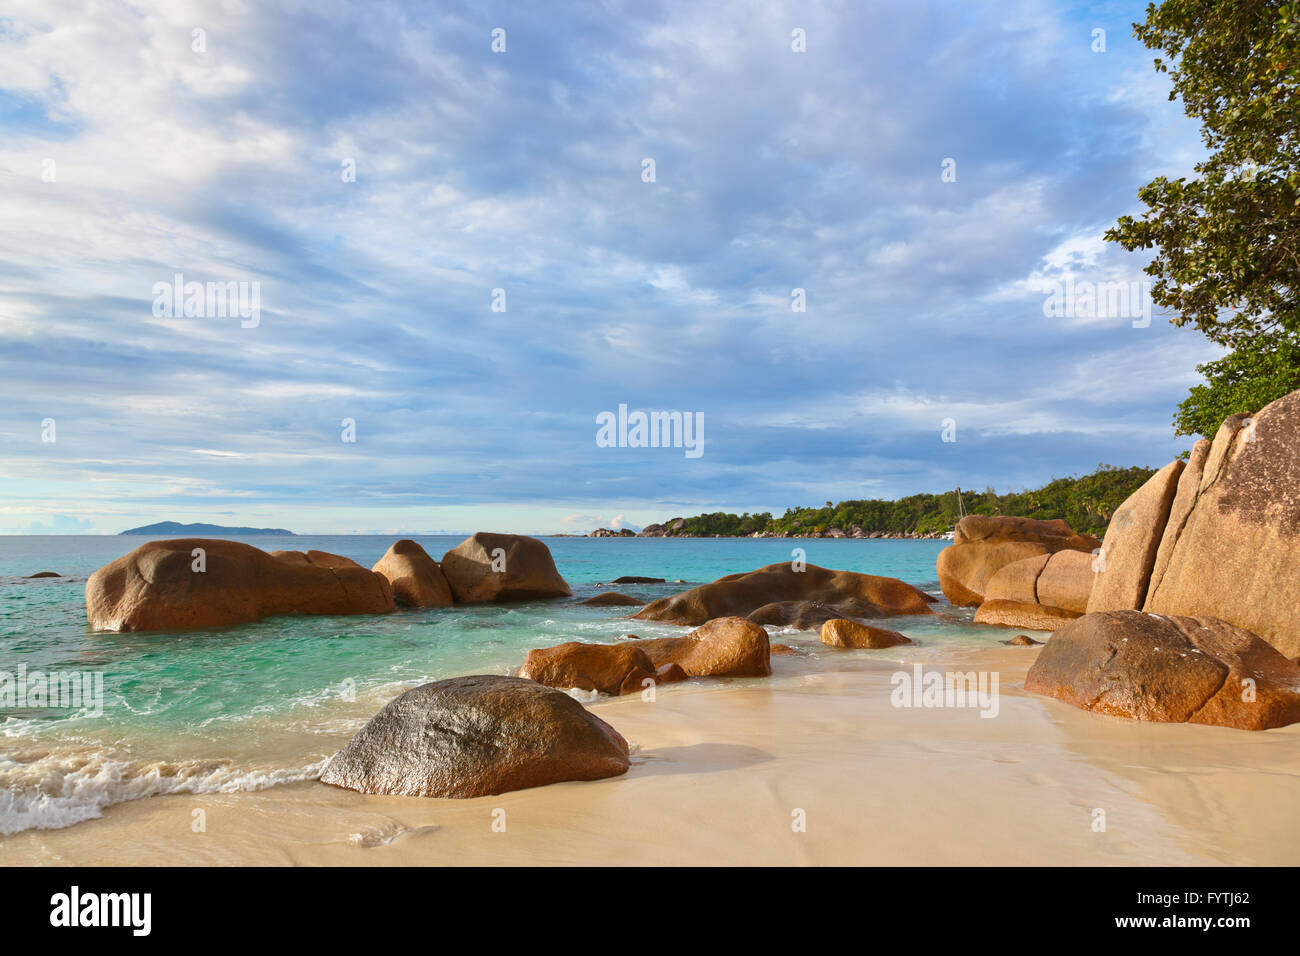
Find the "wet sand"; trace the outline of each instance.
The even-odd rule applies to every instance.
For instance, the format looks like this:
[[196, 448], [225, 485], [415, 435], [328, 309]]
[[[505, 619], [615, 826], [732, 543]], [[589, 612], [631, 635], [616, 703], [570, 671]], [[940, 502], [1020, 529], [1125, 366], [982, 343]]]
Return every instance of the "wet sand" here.
[[[624, 776], [595, 782], [569, 783], [465, 801], [360, 795], [308, 781], [257, 792], [159, 796], [109, 807], [102, 818], [59, 830], [30, 831], [0, 839], [0, 860], [8, 864], [709, 865], [1300, 864], [1300, 819], [1293, 807], [1300, 770], [1300, 725], [1257, 733], [1198, 726], [1147, 724], [1094, 715], [1022, 692], [1024, 675], [1037, 648], [984, 648], [909, 655], [906, 666], [885, 650], [773, 658], [774, 676], [766, 680], [698, 681], [661, 688], [652, 703], [634, 695], [589, 705], [633, 742], [633, 768]], [[890, 676], [920, 658], [928, 669], [996, 671], [1001, 689], [997, 717], [982, 718], [978, 709], [894, 707]]]

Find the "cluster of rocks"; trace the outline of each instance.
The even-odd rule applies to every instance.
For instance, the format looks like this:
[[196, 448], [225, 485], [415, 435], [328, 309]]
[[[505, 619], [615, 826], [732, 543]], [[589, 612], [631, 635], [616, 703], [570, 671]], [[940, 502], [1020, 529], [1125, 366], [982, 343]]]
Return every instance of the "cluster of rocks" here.
[[[764, 625], [794, 626], [803, 629], [821, 627], [821, 641], [830, 646], [850, 648], [883, 648], [911, 642], [902, 634], [849, 619], [933, 613], [930, 606], [934, 599], [900, 580], [786, 562], [730, 576], [648, 604], [633, 619], [690, 626], [696, 629], [681, 637], [642, 639], [632, 633], [615, 645], [572, 642], [530, 651], [518, 675], [558, 688], [575, 688], [614, 695], [641, 691], [647, 681], [662, 683], [694, 677], [755, 677], [770, 674], [770, 654], [793, 652], [787, 647], [771, 645]], [[582, 602], [617, 605], [624, 596], [612, 592]]]
[[183, 538], [148, 542], [93, 573], [86, 584], [87, 619], [93, 628], [116, 631], [184, 630], [238, 625], [270, 616], [299, 614], [340, 615], [391, 613], [397, 605], [429, 607], [567, 596], [572, 595], [543, 541], [520, 535], [476, 533], [435, 562], [417, 542], [407, 539], [396, 542], [371, 570], [345, 557], [315, 550], [266, 552], [241, 542], [221, 539]]
[[643, 639], [630, 634], [625, 641], [613, 645], [572, 642], [530, 651], [518, 675], [556, 688], [576, 688], [613, 695], [641, 691], [647, 682], [672, 682], [693, 677], [759, 677], [771, 674], [769, 638], [766, 629], [740, 617], [716, 618], [680, 637]]
[[835, 538], [880, 539], [936, 540], [945, 538], [946, 534], [942, 532], [924, 533], [911, 532], [865, 531], [857, 524], [846, 530], [834, 527], [822, 531], [791, 532], [785, 531], [757, 532], [749, 536], [755, 538]]
[[628, 529], [617, 529], [599, 528], [586, 535], [589, 537], [634, 537], [638, 534]]
[[687, 519], [678, 517], [661, 524], [652, 523], [643, 527], [638, 536], [646, 537], [663, 537], [679, 535], [685, 531]]
[[[1091, 564], [1091, 554], [1102, 543], [1094, 537], [1076, 533], [1062, 520], [1045, 521], [1020, 517], [967, 516], [956, 525], [952, 546], [941, 551], [937, 560], [937, 571], [941, 589], [954, 606], [980, 606], [991, 594], [993, 599], [1037, 605], [1036, 584], [1048, 563], [1055, 562], [1049, 592], [1053, 599], [1079, 605], [1078, 596], [1057, 596], [1057, 588], [1068, 589], [1079, 561]], [[1012, 565], [1017, 567], [995, 584], [993, 578]], [[1066, 552], [1083, 557], [1056, 557]], [[1088, 593], [1085, 589], [1081, 602], [1086, 605]]]
[[1198, 440], [1185, 464], [1176, 461], [1153, 477], [1117, 511], [1103, 549], [1089, 611], [1136, 609], [1167, 615], [1210, 616], [1250, 631], [1290, 658], [1300, 656], [1300, 623], [1295, 610], [1300, 597], [1300, 394], [1299, 390], [1277, 400], [1252, 417], [1237, 415], [1225, 420], [1212, 441]]
[[1055, 631], [1031, 668], [1025, 687], [1090, 710], [1137, 719], [1202, 723], [1262, 730], [1300, 720], [1300, 627], [1294, 609], [1300, 597], [1300, 394], [1298, 390], [1275, 401], [1255, 415], [1228, 417], [1211, 441], [1198, 440], [1186, 462], [1174, 461], [1156, 473], [1115, 511], [1102, 545], [1060, 527], [1055, 535], [1017, 533], [1010, 519], [985, 519], [981, 526], [960, 524], [955, 545], [939, 555], [940, 582], [953, 603], [979, 604], [976, 621]]
[[[728, 577], [646, 605], [636, 618], [694, 626], [682, 636], [643, 639], [633, 634], [614, 644], [567, 643], [529, 651], [516, 677], [477, 675], [430, 683], [407, 692], [388, 704], [329, 762], [321, 778], [326, 783], [370, 793], [473, 797], [567, 780], [587, 780], [624, 773], [629, 765], [627, 741], [563, 691], [578, 689], [612, 695], [642, 691], [649, 686], [707, 677], [761, 677], [771, 673], [770, 656], [796, 653], [791, 647], [770, 643], [764, 623], [822, 627], [822, 642], [838, 648], [882, 648], [910, 642], [903, 634], [848, 619], [930, 613], [931, 597], [896, 579], [784, 563]], [[477, 533], [434, 561], [415, 540], [396, 541], [370, 570], [343, 556], [313, 550], [266, 552], [234, 540], [185, 538], [149, 542], [93, 573], [86, 586], [87, 618], [94, 628], [119, 631], [192, 629], [234, 625], [274, 615], [387, 613], [398, 605], [425, 607], [572, 596], [544, 542], [524, 536]], [[641, 599], [610, 590], [581, 602], [597, 606], [642, 606]], [[615, 584], [658, 584], [663, 578], [623, 576]]]
[[[529, 651], [515, 678], [476, 676], [431, 683], [403, 694], [382, 710], [327, 764], [321, 781], [361, 792], [467, 798], [567, 780], [588, 780], [625, 773], [629, 765], [627, 743], [612, 727], [592, 715], [564, 691], [575, 689], [615, 696], [641, 692], [649, 687], [703, 677], [759, 677], [771, 674], [770, 656], [795, 653], [789, 646], [770, 643], [767, 630], [756, 620], [819, 620], [823, 644], [844, 648], [885, 648], [911, 642], [903, 634], [843, 617], [930, 613], [930, 598], [902, 581], [808, 566], [798, 571], [786, 563], [730, 576], [648, 605], [637, 618], [698, 626], [679, 637], [643, 638], [633, 634], [613, 645], [572, 641]], [[613, 592], [598, 596], [603, 604], [623, 603], [604, 599], [623, 597]], [[630, 577], [619, 582], [651, 583], [657, 580]]]

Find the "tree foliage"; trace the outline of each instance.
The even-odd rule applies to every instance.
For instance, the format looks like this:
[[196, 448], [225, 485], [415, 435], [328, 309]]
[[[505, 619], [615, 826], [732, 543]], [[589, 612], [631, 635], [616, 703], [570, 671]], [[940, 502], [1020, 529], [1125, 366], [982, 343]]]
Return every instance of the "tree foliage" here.
[[1180, 435], [1213, 437], [1222, 421], [1230, 415], [1257, 411], [1278, 397], [1300, 388], [1300, 336], [1277, 332], [1259, 336], [1243, 343], [1221, 359], [1200, 365], [1197, 369], [1206, 379], [1206, 383], [1192, 387], [1189, 397], [1180, 404], [1174, 417], [1175, 433]]
[[1174, 325], [1193, 325], [1217, 343], [1234, 346], [1269, 331], [1300, 328], [1300, 4], [1275, 0], [1169, 0], [1148, 6], [1146, 22], [1134, 26], [1144, 45], [1162, 52], [1154, 67], [1172, 78], [1171, 99], [1181, 99], [1188, 115], [1202, 121], [1202, 137], [1211, 155], [1195, 166], [1196, 178], [1156, 178], [1137, 194], [1147, 208], [1141, 219], [1125, 216], [1105, 236], [1129, 249], [1157, 249], [1145, 272], [1156, 278], [1151, 293], [1156, 304], [1173, 310]]
[[1234, 350], [1224, 358], [1197, 368], [1207, 377], [1180, 406], [1174, 420], [1176, 434], [1212, 435], [1225, 415], [1256, 410], [1300, 385], [1300, 174], [1300, 4], [1278, 0], [1167, 0], [1148, 6], [1146, 22], [1134, 25], [1136, 36], [1149, 48], [1160, 52], [1154, 67], [1171, 78], [1170, 100], [1180, 99], [1188, 115], [1199, 120], [1209, 156], [1195, 166], [1195, 177], [1156, 178], [1137, 193], [1147, 209], [1141, 217], [1122, 216], [1105, 237], [1130, 250], [1157, 250], [1145, 272], [1154, 277], [1151, 293], [1154, 304], [1169, 310], [1174, 325], [1195, 327], [1214, 342]]
[[[918, 494], [895, 500], [866, 499], [845, 501], [818, 508], [790, 508], [778, 519], [767, 513], [738, 515], [719, 511], [686, 519], [685, 534], [699, 536], [746, 536], [761, 532], [794, 534], [821, 533], [835, 527], [847, 533], [856, 526], [867, 532], [918, 533], [922, 534], [949, 531], [960, 517], [956, 491], [940, 494]], [[1096, 533], [1104, 530], [1116, 508], [1155, 472], [1152, 468], [1100, 465], [1095, 473], [1081, 477], [1056, 479], [1041, 488], [998, 495], [991, 487], [982, 491], [962, 491], [964, 513], [1021, 516], [1043, 519], [1063, 518], [1077, 531]]]

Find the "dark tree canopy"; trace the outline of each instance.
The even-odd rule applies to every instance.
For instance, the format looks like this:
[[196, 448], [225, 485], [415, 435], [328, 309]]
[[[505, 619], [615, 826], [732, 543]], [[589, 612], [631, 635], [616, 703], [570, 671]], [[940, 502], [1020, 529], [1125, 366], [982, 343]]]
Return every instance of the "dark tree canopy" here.
[[1156, 69], [1171, 75], [1171, 98], [1181, 98], [1188, 114], [1201, 120], [1209, 157], [1196, 166], [1196, 178], [1156, 178], [1137, 194], [1148, 208], [1140, 220], [1125, 215], [1106, 236], [1129, 249], [1157, 249], [1146, 271], [1156, 279], [1152, 293], [1158, 305], [1172, 309], [1175, 325], [1193, 324], [1215, 342], [1231, 346], [1276, 327], [1300, 332], [1300, 54], [1300, 5], [1272, 0], [1167, 0], [1159, 6], [1149, 5], [1146, 23], [1135, 25], [1136, 34], [1148, 47], [1162, 51], [1169, 59], [1156, 58]]
[[1249, 412], [1299, 386], [1295, 363], [1300, 340], [1300, 4], [1278, 0], [1169, 0], [1148, 6], [1145, 23], [1135, 24], [1135, 34], [1146, 46], [1161, 53], [1154, 67], [1172, 78], [1171, 99], [1181, 99], [1188, 115], [1199, 120], [1209, 156], [1195, 166], [1195, 177], [1156, 178], [1137, 193], [1147, 209], [1140, 218], [1122, 216], [1105, 237], [1130, 250], [1156, 250], [1146, 272], [1154, 277], [1152, 297], [1155, 304], [1170, 311], [1173, 324], [1197, 328], [1212, 341], [1235, 350], [1228, 357], [1200, 368], [1208, 383], [1193, 390], [1174, 419], [1179, 434], [1212, 434], [1224, 413]]
[[992, 489], [962, 491], [960, 506], [955, 491], [939, 494], [918, 494], [895, 500], [866, 499], [827, 503], [821, 508], [788, 508], [783, 516], [775, 518], [769, 513], [741, 514], [718, 512], [686, 518], [686, 535], [748, 536], [758, 532], [796, 534], [825, 532], [835, 527], [847, 533], [856, 526], [867, 532], [942, 532], [952, 529], [961, 513], [1022, 516], [1043, 519], [1063, 518], [1077, 531], [1101, 533], [1115, 510], [1155, 472], [1151, 468], [1137, 467], [1119, 468], [1102, 464], [1095, 473], [1081, 477], [1059, 478], [1038, 489], [998, 494]]

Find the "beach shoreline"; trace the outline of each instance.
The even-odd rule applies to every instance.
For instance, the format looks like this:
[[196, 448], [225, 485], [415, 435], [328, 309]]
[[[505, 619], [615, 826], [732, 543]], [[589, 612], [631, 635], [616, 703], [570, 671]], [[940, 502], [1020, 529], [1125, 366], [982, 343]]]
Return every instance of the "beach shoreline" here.
[[[466, 800], [369, 796], [307, 780], [252, 792], [162, 795], [110, 806], [100, 818], [57, 830], [31, 830], [0, 839], [0, 851], [9, 865], [636, 865], [1271, 865], [1300, 863], [1300, 822], [1288, 811], [1300, 725], [1252, 734], [1206, 726], [1138, 722], [1096, 715], [1023, 692], [1023, 680], [1036, 648], [934, 648], [919, 656], [855, 650], [814, 661], [808, 655], [774, 658], [771, 678], [696, 681], [659, 688], [654, 702], [635, 695], [593, 701], [588, 706], [627, 737], [635, 750], [628, 774], [595, 782], [573, 782]], [[1000, 692], [996, 716], [985, 719], [977, 708], [895, 707], [893, 675], [919, 664], [931, 670], [998, 673]], [[811, 642], [781, 638], [806, 651]]]

